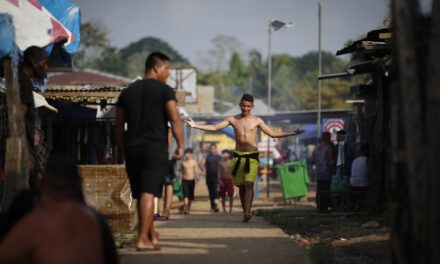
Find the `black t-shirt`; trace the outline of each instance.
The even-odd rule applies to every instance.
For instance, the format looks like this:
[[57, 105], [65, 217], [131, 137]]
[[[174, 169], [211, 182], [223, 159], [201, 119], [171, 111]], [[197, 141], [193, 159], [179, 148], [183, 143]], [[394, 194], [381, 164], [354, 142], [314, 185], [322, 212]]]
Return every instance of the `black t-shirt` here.
[[176, 99], [173, 89], [167, 85], [159, 81], [152, 79], [143, 79], [135, 82], [122, 91], [118, 99], [117, 106], [123, 108], [127, 125], [127, 130], [125, 136], [125, 147], [128, 149], [134, 147], [147, 147], [151, 150], [157, 153], [168, 153], [168, 146], [167, 137], [168, 125], [167, 127], [168, 119], [166, 109], [166, 102]]
[[217, 176], [219, 163], [221, 159], [221, 156], [217, 154], [215, 154], [209, 153], [206, 158], [205, 160], [206, 172], [206, 176], [207, 180], [217, 180]]

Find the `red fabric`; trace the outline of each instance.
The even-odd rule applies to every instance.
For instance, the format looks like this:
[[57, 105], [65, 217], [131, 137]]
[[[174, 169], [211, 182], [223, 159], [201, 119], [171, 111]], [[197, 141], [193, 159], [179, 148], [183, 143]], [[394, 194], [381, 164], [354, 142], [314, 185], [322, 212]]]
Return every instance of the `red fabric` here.
[[223, 186], [220, 187], [220, 191], [219, 193], [220, 197], [225, 197], [227, 192], [228, 196], [233, 196], [234, 194], [234, 188], [231, 177], [226, 179], [221, 179], [222, 183], [223, 181]]

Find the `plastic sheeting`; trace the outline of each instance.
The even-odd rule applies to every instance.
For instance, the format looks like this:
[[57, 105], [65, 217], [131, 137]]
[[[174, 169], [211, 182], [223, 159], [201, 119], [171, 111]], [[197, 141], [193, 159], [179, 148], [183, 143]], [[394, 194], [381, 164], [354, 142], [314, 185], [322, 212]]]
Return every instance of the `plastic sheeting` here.
[[19, 61], [18, 60], [16, 49], [15, 44], [14, 46], [15, 32], [12, 20], [12, 16], [8, 14], [0, 14], [0, 58], [2, 58], [8, 55], [15, 61]]
[[[13, 35], [8, 34], [8, 38], [12, 38], [12, 40], [8, 39], [6, 43], [15, 42], [16, 46], [22, 51], [33, 45], [43, 47], [50, 53], [55, 42], [66, 41], [64, 47], [71, 55], [78, 50], [80, 38], [80, 12], [78, 6], [66, 0], [0, 0], [0, 14], [8, 14], [12, 16], [12, 20], [15, 30], [15, 41]], [[11, 50], [10, 48], [3, 50], [4, 46], [0, 45], [0, 53], [4, 56], [10, 54]], [[8, 19], [2, 19], [0, 22], [4, 22], [9, 23]], [[2, 29], [5, 24], [1, 24]]]

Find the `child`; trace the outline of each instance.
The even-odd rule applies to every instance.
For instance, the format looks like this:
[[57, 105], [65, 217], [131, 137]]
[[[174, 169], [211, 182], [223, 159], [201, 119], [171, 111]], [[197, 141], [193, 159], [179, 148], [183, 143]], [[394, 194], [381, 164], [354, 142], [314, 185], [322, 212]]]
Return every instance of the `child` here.
[[251, 209], [254, 193], [254, 184], [258, 171], [259, 163], [258, 159], [257, 136], [258, 128], [270, 137], [277, 138], [298, 135], [304, 132], [303, 128], [288, 132], [280, 132], [274, 131], [260, 118], [251, 113], [254, 107], [254, 97], [249, 94], [244, 94], [241, 99], [239, 104], [241, 112], [237, 115], [231, 116], [220, 122], [214, 125], [208, 124], [197, 124], [192, 120], [184, 120], [190, 127], [207, 131], [217, 131], [231, 125], [234, 129], [236, 146], [234, 153], [234, 157], [231, 163], [231, 169], [233, 178], [233, 184], [239, 187], [239, 195], [243, 211], [243, 222], [248, 222], [251, 218]]
[[230, 154], [228, 150], [224, 150], [220, 153], [222, 153], [222, 158], [219, 163], [218, 172], [218, 179], [220, 187], [220, 192], [219, 192], [222, 202], [223, 212], [226, 212], [225, 205], [225, 204], [226, 192], [229, 197], [229, 214], [232, 214], [233, 201], [234, 191], [234, 187], [232, 181], [232, 177], [230, 171], [231, 160], [230, 159]]
[[190, 148], [186, 148], [184, 152], [185, 159], [181, 165], [181, 184], [183, 193], [184, 203], [184, 211], [183, 209], [184, 214], [190, 214], [191, 204], [194, 199], [194, 190], [196, 182], [199, 180], [197, 162], [192, 158], [192, 154], [193, 150]]

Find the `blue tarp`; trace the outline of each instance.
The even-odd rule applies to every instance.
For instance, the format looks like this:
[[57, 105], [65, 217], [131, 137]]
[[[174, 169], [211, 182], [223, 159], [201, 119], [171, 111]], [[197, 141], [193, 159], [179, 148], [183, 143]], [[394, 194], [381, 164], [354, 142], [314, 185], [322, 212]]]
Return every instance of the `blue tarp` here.
[[73, 36], [71, 42], [67, 45], [64, 46], [66, 51], [71, 54], [75, 53], [78, 49], [80, 44], [80, 11], [78, 6], [67, 0], [39, 0], [40, 3], [65, 27], [71, 32]]
[[30, 1], [20, 0], [18, 1], [4, 1], [0, 7], [0, 57], [9, 56], [14, 57], [17, 50], [23, 51], [27, 48], [33, 45], [44, 47], [50, 54], [55, 43], [66, 42], [63, 48], [70, 56], [78, 50], [80, 39], [80, 12], [78, 6], [67, 0], [38, 0]]
[[17, 47], [16, 47], [14, 42], [15, 36], [15, 32], [12, 20], [12, 16], [8, 14], [0, 14], [0, 58], [2, 58], [6, 56], [10, 56], [14, 61], [18, 61], [17, 54]]
[[[232, 127], [233, 126], [227, 126], [227, 127], [218, 131], [219, 132], [224, 134], [233, 139], [235, 139], [235, 135], [234, 130]], [[208, 124], [215, 124], [217, 123], [212, 122], [208, 122]]]

